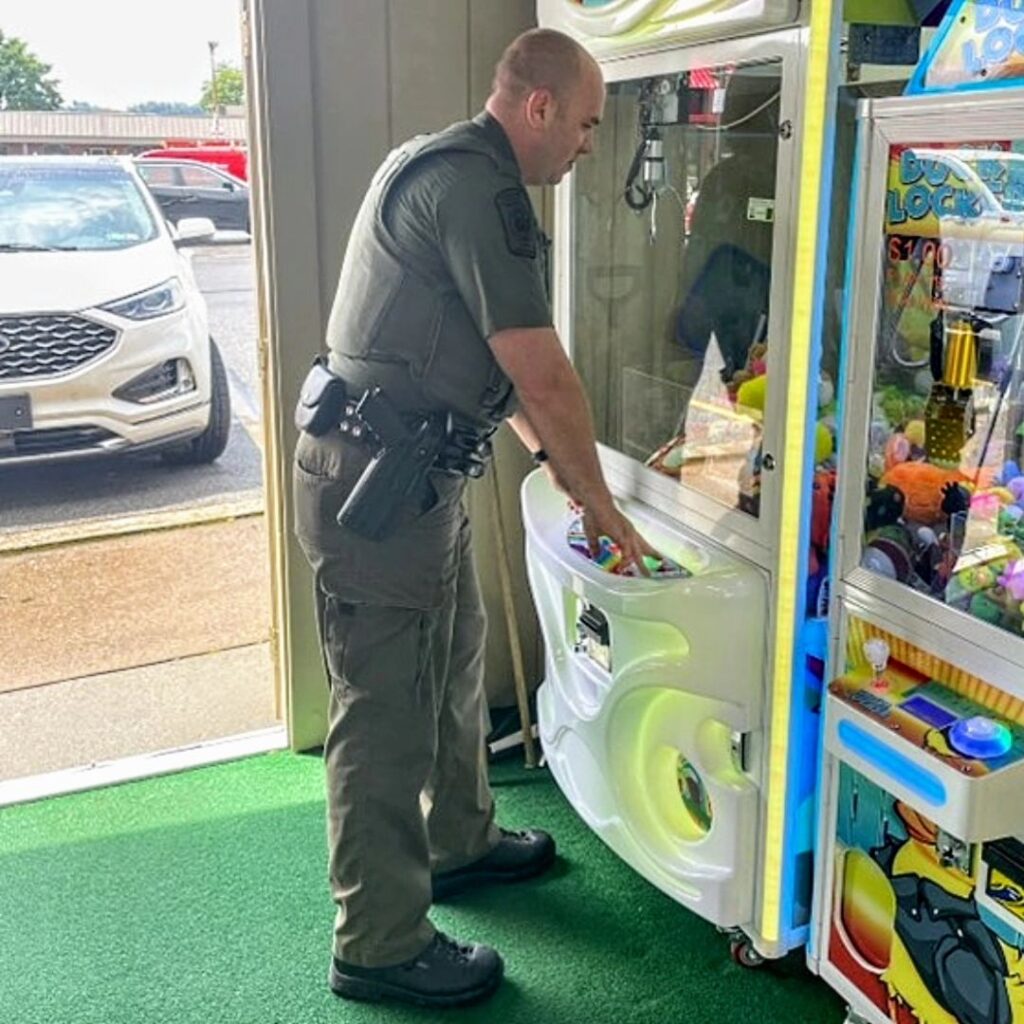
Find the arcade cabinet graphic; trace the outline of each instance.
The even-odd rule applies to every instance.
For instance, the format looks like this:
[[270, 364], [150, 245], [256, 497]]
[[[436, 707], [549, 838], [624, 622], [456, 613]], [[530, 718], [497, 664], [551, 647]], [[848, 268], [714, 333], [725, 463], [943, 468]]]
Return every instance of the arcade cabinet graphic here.
[[834, 770], [829, 773], [826, 853], [828, 882], [820, 908], [826, 959], [823, 974], [846, 994], [853, 993], [851, 1018], [911, 1024], [1010, 1024], [1024, 1020], [1024, 821], [1024, 702], [876, 627], [854, 619], [847, 634], [850, 670], [830, 685], [825, 745]]
[[837, 883], [831, 918], [830, 959], [895, 1024], [1004, 1024], [1024, 1020], [1024, 965], [1022, 961], [1024, 894], [1024, 844], [1013, 838], [985, 845], [980, 860], [986, 879], [977, 882], [970, 866], [958, 864], [934, 822], [844, 765], [841, 769], [835, 867]]

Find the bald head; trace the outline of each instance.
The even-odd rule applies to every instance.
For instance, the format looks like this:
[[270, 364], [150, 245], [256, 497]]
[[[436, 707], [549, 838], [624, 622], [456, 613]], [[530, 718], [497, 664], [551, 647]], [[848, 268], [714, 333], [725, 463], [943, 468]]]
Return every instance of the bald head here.
[[521, 100], [534, 90], [541, 89], [548, 90], [556, 99], [563, 100], [584, 75], [595, 63], [585, 49], [569, 36], [551, 29], [533, 29], [520, 35], [506, 48], [495, 70], [493, 93], [509, 100]]
[[521, 34], [506, 49], [496, 68], [492, 92], [487, 102], [487, 109], [502, 125], [516, 154], [526, 184], [555, 184], [571, 168], [578, 157], [592, 151], [592, 132], [602, 118], [605, 96], [603, 77], [599, 65], [581, 45], [565, 34], [549, 29], [534, 29]]

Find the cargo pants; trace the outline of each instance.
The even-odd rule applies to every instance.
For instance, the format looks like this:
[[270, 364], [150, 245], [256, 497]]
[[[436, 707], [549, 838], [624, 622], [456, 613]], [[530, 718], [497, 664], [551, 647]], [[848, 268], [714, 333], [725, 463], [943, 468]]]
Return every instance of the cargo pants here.
[[333, 432], [322, 438], [300, 437], [293, 468], [297, 537], [314, 572], [317, 624], [330, 688], [328, 733], [325, 745], [330, 887], [337, 909], [333, 955], [345, 962], [365, 967], [390, 966], [412, 958], [428, 944], [435, 931], [427, 917], [431, 904], [431, 873], [458, 868], [486, 854], [499, 840], [487, 775], [485, 747], [487, 713], [482, 680], [486, 619], [473, 560], [469, 524], [463, 504], [465, 479], [432, 472], [430, 493], [403, 511], [395, 534], [380, 543], [364, 540], [336, 523], [336, 514], [368, 461], [368, 453]]

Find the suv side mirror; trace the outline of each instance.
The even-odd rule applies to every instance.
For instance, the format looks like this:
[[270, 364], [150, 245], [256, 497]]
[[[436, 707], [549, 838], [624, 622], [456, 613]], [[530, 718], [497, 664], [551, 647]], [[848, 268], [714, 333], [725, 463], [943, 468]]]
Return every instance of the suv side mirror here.
[[175, 246], [191, 245], [211, 240], [217, 231], [212, 219], [197, 217], [195, 218], [184, 218], [178, 221], [174, 233]]

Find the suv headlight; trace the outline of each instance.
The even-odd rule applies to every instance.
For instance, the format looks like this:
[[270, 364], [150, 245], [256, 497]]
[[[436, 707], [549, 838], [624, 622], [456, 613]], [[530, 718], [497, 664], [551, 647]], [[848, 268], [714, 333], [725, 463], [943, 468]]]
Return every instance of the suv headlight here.
[[178, 278], [173, 278], [144, 292], [133, 295], [99, 307], [105, 311], [133, 320], [147, 320], [167, 315], [178, 311], [185, 306], [184, 290]]

